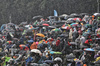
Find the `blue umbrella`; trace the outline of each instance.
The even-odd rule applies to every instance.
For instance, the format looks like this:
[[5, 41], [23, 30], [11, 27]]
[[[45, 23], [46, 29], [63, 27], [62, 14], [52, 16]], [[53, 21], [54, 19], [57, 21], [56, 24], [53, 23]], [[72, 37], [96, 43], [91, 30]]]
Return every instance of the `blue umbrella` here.
[[87, 48], [83, 50], [87, 51], [96, 51], [94, 49], [90, 48]]
[[71, 25], [71, 26], [77, 23], [73, 23], [69, 25]]
[[54, 54], [55, 52], [54, 51], [50, 51], [50, 54]]
[[35, 42], [32, 40], [28, 40], [29, 43]]

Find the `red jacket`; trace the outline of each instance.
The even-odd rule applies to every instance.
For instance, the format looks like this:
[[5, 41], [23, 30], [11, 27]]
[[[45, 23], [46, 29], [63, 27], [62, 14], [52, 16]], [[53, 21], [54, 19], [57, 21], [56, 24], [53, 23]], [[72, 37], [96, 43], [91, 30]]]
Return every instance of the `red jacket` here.
[[57, 40], [56, 42], [56, 46], [59, 46], [60, 42], [60, 40]]

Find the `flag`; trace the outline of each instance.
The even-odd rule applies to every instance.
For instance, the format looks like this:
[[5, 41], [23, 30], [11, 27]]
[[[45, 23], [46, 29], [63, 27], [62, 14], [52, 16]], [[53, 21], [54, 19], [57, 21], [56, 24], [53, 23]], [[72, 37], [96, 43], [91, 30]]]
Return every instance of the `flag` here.
[[54, 10], [54, 16], [58, 16], [57, 12], [58, 11]]

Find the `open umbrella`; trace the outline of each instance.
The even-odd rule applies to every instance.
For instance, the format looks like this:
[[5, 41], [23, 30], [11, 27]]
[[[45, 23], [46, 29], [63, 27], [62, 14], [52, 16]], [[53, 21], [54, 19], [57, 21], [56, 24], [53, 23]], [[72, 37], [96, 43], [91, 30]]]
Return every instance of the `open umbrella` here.
[[22, 44], [20, 45], [18, 46], [20, 47], [28, 47], [26, 45]]
[[30, 63], [30, 66], [39, 66], [39, 64], [35, 63]]
[[77, 43], [75, 42], [70, 42], [71, 45], [77, 45]]
[[85, 27], [87, 28], [91, 28], [93, 26], [89, 24], [86, 24]]
[[47, 26], [52, 29], [57, 28], [54, 26]]
[[29, 43], [35, 42], [32, 40], [28, 40]]
[[72, 20], [77, 21], [82, 21], [82, 19], [80, 18], [75, 18]]
[[49, 63], [53, 63], [53, 61], [51, 60], [46, 60], [43, 62], [48, 64]]
[[94, 49], [90, 48], [85, 48], [84, 51], [96, 51]]
[[37, 49], [33, 49], [30, 51], [36, 53], [41, 54], [41, 51]]
[[52, 29], [51, 31], [60, 31], [60, 29], [58, 28], [54, 28], [56, 29]]
[[49, 24], [41, 24], [44, 26], [49, 26]]
[[50, 50], [50, 54], [63, 54], [61, 52], [51, 51]]
[[41, 37], [45, 37], [45, 35], [41, 33], [37, 33], [36, 35]]
[[44, 16], [39, 15], [38, 16], [34, 16], [33, 19], [42, 18]]
[[62, 62], [62, 59], [60, 57], [56, 57], [54, 60], [54, 61], [58, 61]]
[[71, 28], [68, 26], [64, 26], [66, 27], [62, 27], [62, 29], [66, 29], [69, 30]]

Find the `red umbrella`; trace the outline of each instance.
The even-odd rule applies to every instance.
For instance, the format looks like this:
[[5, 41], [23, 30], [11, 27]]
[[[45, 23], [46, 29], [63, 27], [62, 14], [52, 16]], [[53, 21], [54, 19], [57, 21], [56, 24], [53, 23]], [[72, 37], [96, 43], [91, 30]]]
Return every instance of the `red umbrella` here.
[[72, 20], [77, 21], [82, 21], [82, 19], [80, 18], [75, 18]]
[[22, 47], [28, 47], [26, 45], [22, 44], [18, 46], [21, 48]]
[[41, 24], [44, 26], [49, 26], [49, 24]]

